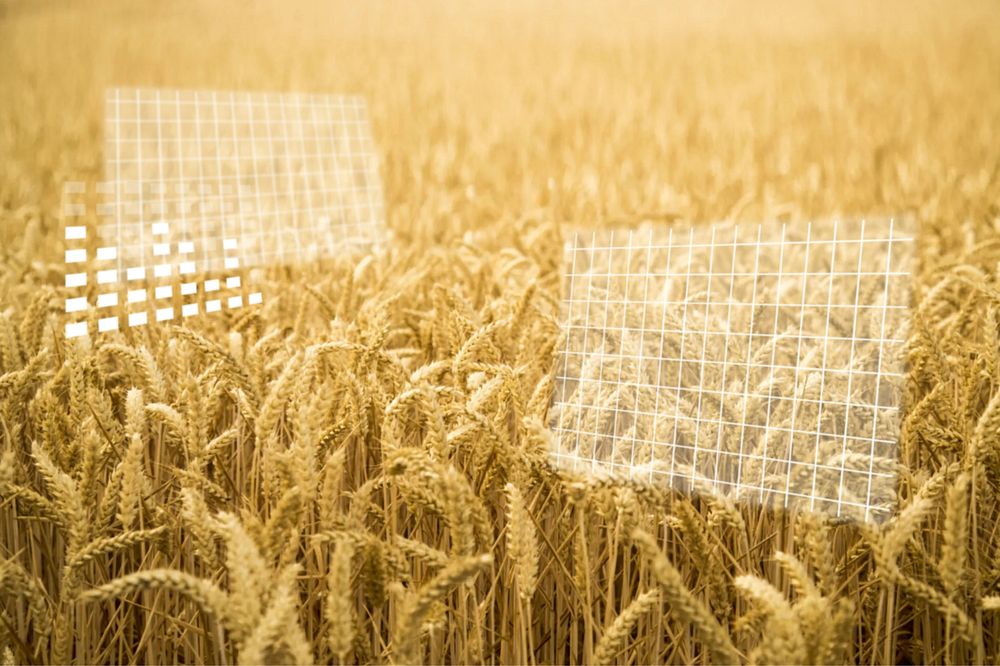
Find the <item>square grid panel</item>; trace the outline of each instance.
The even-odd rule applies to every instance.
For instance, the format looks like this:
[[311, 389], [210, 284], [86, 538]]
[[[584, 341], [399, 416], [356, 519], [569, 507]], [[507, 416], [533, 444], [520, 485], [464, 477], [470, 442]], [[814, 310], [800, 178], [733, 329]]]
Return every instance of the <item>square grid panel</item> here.
[[891, 221], [801, 225], [718, 226], [683, 229], [651, 229], [577, 234], [567, 246], [568, 277], [564, 311], [565, 346], [560, 355], [552, 421], [557, 437], [552, 454], [554, 463], [576, 471], [666, 483], [679, 490], [723, 493], [733, 498], [866, 520], [882, 520], [890, 514], [895, 501], [898, 415], [903, 367], [902, 348], [908, 309], [908, 271], [913, 242]]
[[349, 246], [379, 245], [385, 232], [381, 185], [366, 104], [362, 97], [145, 89], [110, 89], [106, 95], [106, 175], [114, 185], [114, 223], [98, 230], [103, 241], [119, 248], [120, 265], [146, 265], [159, 257], [189, 249], [189, 260], [206, 270], [226, 268], [225, 239], [238, 239], [240, 264], [247, 266], [291, 264], [333, 255]]

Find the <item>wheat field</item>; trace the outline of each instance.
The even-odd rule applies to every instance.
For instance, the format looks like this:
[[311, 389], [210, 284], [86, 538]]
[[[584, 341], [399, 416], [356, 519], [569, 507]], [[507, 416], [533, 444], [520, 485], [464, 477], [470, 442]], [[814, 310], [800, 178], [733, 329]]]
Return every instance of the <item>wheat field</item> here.
[[[120, 663], [997, 663], [1000, 655], [1000, 10], [996, 2], [612, 3], [136, 3], [0, 2], [0, 662], [5, 664]], [[894, 518], [874, 526], [566, 474], [550, 466], [550, 409], [560, 318], [563, 238], [574, 229], [721, 221], [802, 223], [836, 217], [894, 216], [913, 220], [917, 228]], [[393, 244], [385, 254], [269, 269], [262, 307], [69, 342], [62, 335], [60, 186], [102, 173], [102, 91], [112, 85], [362, 94], [369, 100]]]

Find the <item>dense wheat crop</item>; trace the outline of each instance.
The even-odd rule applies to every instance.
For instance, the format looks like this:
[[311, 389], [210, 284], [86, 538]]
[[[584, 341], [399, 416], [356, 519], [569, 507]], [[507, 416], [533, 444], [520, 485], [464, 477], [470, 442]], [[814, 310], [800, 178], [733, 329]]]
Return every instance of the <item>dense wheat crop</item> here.
[[[0, 3], [0, 656], [2, 663], [460, 662], [464, 663], [993, 662], [1000, 660], [1000, 102], [1000, 7], [995, 2], [637, 4], [204, 4], [68, 3], [53, 1]], [[546, 464], [564, 232], [576, 227], [732, 219], [796, 223], [835, 216], [908, 216], [918, 227], [896, 516], [878, 529], [558, 475]], [[65, 180], [100, 174], [102, 89], [108, 84], [362, 93], [371, 106], [395, 244], [388, 255], [270, 271], [260, 308], [69, 343], [61, 335], [59, 186]]]

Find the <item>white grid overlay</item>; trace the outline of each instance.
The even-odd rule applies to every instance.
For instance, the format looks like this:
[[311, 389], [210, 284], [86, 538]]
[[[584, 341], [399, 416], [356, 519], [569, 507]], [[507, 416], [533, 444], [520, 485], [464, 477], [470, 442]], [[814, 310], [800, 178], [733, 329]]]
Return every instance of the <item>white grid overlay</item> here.
[[676, 489], [717, 492], [774, 506], [797, 508], [865, 520], [883, 520], [894, 507], [898, 409], [903, 367], [902, 348], [908, 308], [908, 266], [913, 243], [892, 220], [792, 225], [716, 226], [683, 229], [650, 229], [577, 234], [567, 245], [569, 271], [564, 306], [565, 345], [560, 354], [553, 414], [555, 463], [573, 470], [650, 481], [662, 479]]
[[263, 296], [245, 283], [258, 274], [247, 268], [305, 262], [353, 248], [379, 247], [385, 240], [384, 212], [377, 159], [364, 100], [359, 97], [113, 88], [106, 93], [106, 177], [110, 180], [88, 189], [87, 183], [73, 182], [64, 185], [62, 213], [65, 221], [66, 313], [75, 315], [65, 325], [67, 338], [105, 332], [262, 303]]
[[113, 185], [113, 220], [97, 229], [101, 239], [118, 248], [120, 264], [145, 265], [157, 258], [149, 256], [150, 247], [173, 253], [187, 246], [191, 260], [202, 269], [227, 269], [221, 245], [225, 239], [239, 238], [239, 259], [244, 266], [293, 264], [335, 254], [348, 246], [368, 246], [381, 244], [385, 232], [383, 201], [376, 154], [364, 98], [349, 96], [143, 89], [110, 89], [106, 95], [106, 175]]

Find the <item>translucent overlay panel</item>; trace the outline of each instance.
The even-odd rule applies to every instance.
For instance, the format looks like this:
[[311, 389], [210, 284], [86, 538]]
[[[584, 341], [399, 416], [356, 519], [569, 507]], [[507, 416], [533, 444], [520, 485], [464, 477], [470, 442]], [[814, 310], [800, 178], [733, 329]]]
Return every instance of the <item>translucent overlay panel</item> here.
[[895, 502], [898, 416], [903, 375], [903, 345], [907, 320], [912, 239], [892, 220], [792, 225], [708, 226], [691, 228], [579, 233], [567, 245], [567, 270], [563, 317], [565, 342], [560, 354], [553, 413], [554, 463], [575, 471], [663, 483], [682, 491], [723, 493], [735, 499], [875, 521], [888, 517]]

